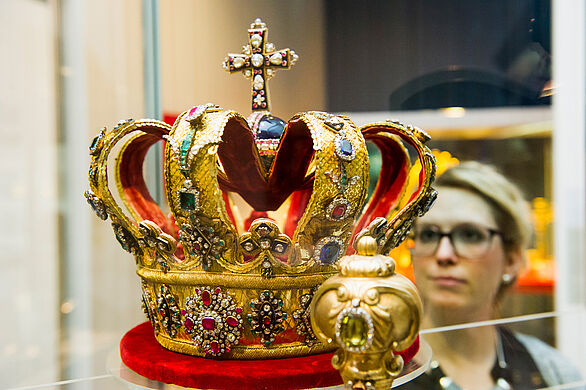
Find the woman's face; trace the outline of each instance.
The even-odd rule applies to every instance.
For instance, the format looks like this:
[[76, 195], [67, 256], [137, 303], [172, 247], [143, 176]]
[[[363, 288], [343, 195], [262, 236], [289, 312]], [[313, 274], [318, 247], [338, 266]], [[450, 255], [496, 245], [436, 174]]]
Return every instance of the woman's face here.
[[[434, 309], [465, 309], [471, 313], [481, 311], [490, 317], [504, 272], [515, 276], [514, 267], [504, 250], [503, 244], [495, 218], [488, 203], [476, 194], [463, 189], [444, 187], [439, 189], [439, 195], [435, 204], [425, 216], [418, 219], [415, 228], [415, 247], [413, 251], [413, 264], [416, 283], [427, 310]], [[439, 237], [439, 242], [435, 251], [433, 243], [438, 241]], [[453, 232], [450, 239], [445, 233]]]

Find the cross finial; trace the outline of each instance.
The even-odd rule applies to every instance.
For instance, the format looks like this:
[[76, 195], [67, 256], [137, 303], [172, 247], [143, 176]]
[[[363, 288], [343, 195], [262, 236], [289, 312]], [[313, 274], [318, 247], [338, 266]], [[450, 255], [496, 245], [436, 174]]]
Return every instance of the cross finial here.
[[268, 32], [265, 22], [264, 24], [258, 17], [251, 25], [248, 31], [249, 43], [243, 47], [242, 54], [228, 54], [223, 64], [224, 68], [231, 73], [242, 72], [248, 78], [252, 80], [252, 111], [269, 111], [268, 81], [278, 69], [289, 69], [297, 61], [298, 57], [294, 50], [286, 49], [276, 50], [274, 45], [267, 42]]

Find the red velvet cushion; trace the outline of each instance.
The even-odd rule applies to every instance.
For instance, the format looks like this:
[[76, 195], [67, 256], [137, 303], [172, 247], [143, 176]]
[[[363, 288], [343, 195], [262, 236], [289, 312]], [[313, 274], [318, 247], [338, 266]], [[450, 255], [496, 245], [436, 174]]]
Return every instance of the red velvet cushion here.
[[[145, 322], [128, 331], [122, 339], [120, 345], [121, 360], [132, 370], [145, 377], [162, 382], [188, 387], [202, 388], [251, 390], [268, 389], [302, 389], [340, 385], [342, 380], [338, 372], [331, 367], [331, 353], [293, 358], [266, 360], [216, 360], [185, 355], [164, 349], [156, 340], [150, 322]], [[406, 362], [412, 358], [417, 351], [419, 345], [418, 338], [412, 346], [401, 354]]]

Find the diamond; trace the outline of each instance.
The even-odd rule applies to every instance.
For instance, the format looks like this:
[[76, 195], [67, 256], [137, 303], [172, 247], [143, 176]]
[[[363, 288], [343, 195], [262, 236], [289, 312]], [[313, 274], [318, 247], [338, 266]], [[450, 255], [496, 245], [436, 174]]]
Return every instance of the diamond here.
[[274, 44], [269, 42], [269, 43], [266, 44], [266, 50], [267, 52], [271, 52], [275, 50], [275, 48]]
[[265, 312], [269, 312], [271, 310], [271, 306], [269, 304], [265, 304], [263, 307], [263, 309]]
[[250, 252], [254, 249], [254, 245], [250, 242], [246, 242], [243, 244], [243, 248], [247, 251]]
[[262, 76], [257, 74], [254, 78], [253, 83], [253, 88], [256, 90], [260, 90], [264, 88], [264, 80]]
[[274, 65], [280, 65], [282, 62], [283, 58], [281, 53], [279, 52], [272, 55], [271, 55], [270, 59], [270, 63]]
[[260, 54], [257, 53], [252, 55], [251, 60], [253, 66], [258, 68], [259, 67], [263, 65], [264, 61], [264, 56]]
[[251, 70], [250, 69], [246, 69], [244, 72], [244, 74], [246, 77], [250, 77], [252, 74]]
[[270, 240], [268, 239], [262, 239], [260, 242], [260, 247], [265, 250], [270, 248], [271, 244]]
[[235, 68], [239, 68], [243, 66], [245, 61], [244, 58], [240, 57], [237, 57], [233, 59], [233, 64]]
[[251, 45], [255, 48], [259, 48], [262, 42], [262, 37], [258, 34], [254, 34], [250, 39]]
[[283, 253], [285, 248], [283, 244], [279, 243], [277, 243], [274, 248], [275, 251], [279, 253]]

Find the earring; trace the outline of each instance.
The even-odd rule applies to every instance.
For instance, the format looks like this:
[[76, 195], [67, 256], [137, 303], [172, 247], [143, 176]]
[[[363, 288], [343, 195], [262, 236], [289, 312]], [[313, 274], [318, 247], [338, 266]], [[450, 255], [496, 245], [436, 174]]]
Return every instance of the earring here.
[[502, 275], [502, 283], [505, 285], [507, 285], [511, 283], [513, 279], [513, 278], [510, 274], [506, 273]]

